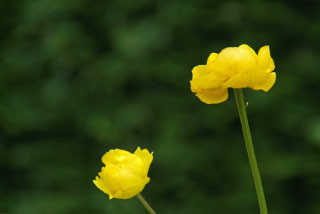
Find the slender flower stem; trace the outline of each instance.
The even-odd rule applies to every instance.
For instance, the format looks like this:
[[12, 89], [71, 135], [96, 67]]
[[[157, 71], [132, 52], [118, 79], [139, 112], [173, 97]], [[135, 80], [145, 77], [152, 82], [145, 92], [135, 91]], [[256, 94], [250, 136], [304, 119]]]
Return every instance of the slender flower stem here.
[[251, 137], [250, 130], [247, 117], [245, 104], [244, 101], [242, 89], [234, 89], [234, 92], [237, 106], [241, 123], [242, 127], [243, 134], [248, 155], [250, 165], [254, 181], [256, 191], [261, 214], [267, 214], [267, 207], [265, 198], [261, 179], [256, 159]]
[[150, 214], [156, 214], [156, 213], [152, 208], [142, 196], [141, 194], [138, 194], [137, 197], [139, 200]]

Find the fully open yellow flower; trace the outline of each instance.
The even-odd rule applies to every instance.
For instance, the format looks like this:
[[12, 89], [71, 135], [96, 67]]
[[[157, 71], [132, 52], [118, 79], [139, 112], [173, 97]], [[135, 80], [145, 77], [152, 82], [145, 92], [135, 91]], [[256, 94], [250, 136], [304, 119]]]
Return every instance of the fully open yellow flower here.
[[228, 97], [228, 88], [251, 88], [255, 90], [262, 90], [266, 92], [274, 85], [276, 78], [276, 73], [274, 72], [275, 66], [270, 54], [269, 46], [261, 47], [257, 55], [254, 50], [245, 44], [238, 47], [229, 47], [222, 50], [219, 54], [212, 52], [207, 61], [207, 65], [201, 65], [194, 67], [192, 71], [193, 77], [191, 81], [191, 89], [202, 102], [209, 104], [214, 104], [226, 101]]
[[148, 175], [149, 168], [154, 156], [146, 149], [141, 150], [139, 146], [133, 154], [127, 151], [118, 149], [108, 151], [102, 158], [102, 162], [106, 165], [102, 169], [98, 174], [93, 182], [100, 190], [109, 195], [109, 199], [115, 198], [122, 199], [128, 199], [133, 197], [141, 192], [147, 183], [149, 183], [150, 179]]

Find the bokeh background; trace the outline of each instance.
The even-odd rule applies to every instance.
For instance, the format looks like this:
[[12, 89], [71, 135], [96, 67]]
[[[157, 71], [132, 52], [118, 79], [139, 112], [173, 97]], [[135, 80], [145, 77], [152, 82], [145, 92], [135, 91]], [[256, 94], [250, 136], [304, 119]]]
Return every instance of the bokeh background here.
[[203, 64], [211, 52], [218, 52], [225, 47], [247, 43], [256, 50], [268, 43], [276, 65], [277, 81], [272, 90], [267, 93], [245, 89], [245, 99], [249, 102], [248, 115], [270, 214], [320, 213], [320, 52], [320, 1], [275, 1], [249, 0], [245, 1], [181, 0], [120, 0], [116, 1], [64, 0], [13, 0], [0, 2], [0, 213], [25, 214], [58, 214], [147, 213], [136, 198], [128, 200], [111, 200], [93, 185], [92, 180], [101, 168], [101, 156], [111, 148], [121, 148], [132, 152], [139, 146], [154, 151], [154, 159], [149, 173], [151, 181], [142, 193], [158, 213], [181, 214], [215, 213], [220, 214], [259, 213], [257, 201], [232, 91], [227, 102], [217, 105], [207, 105], [201, 102], [190, 92], [189, 83], [193, 66]]

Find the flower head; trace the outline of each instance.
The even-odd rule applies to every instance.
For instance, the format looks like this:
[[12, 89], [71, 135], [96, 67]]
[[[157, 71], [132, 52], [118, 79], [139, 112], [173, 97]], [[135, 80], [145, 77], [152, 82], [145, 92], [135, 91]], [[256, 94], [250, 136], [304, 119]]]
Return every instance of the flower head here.
[[276, 79], [276, 73], [274, 72], [275, 66], [270, 54], [269, 46], [264, 46], [260, 48], [258, 54], [246, 44], [235, 47], [229, 47], [222, 50], [219, 54], [215, 53], [211, 53], [207, 61], [207, 65], [201, 65], [194, 67], [192, 71], [193, 77], [191, 81], [191, 89], [202, 102], [209, 104], [214, 104], [226, 101], [228, 97], [228, 88], [251, 88], [255, 90], [262, 90], [266, 92], [269, 91], [274, 84]]
[[122, 199], [128, 199], [133, 197], [141, 192], [147, 183], [149, 183], [150, 179], [148, 175], [149, 168], [154, 156], [146, 149], [141, 150], [139, 146], [133, 154], [127, 151], [118, 149], [112, 150], [103, 155], [102, 162], [106, 165], [102, 169], [98, 174], [93, 182], [100, 190], [109, 195], [109, 199], [115, 198]]

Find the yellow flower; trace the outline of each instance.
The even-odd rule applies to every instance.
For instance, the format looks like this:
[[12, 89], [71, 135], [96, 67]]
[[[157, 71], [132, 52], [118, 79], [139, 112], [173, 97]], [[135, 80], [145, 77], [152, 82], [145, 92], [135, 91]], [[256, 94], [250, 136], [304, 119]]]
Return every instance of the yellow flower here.
[[122, 199], [128, 199], [133, 197], [141, 192], [147, 183], [149, 183], [150, 179], [148, 176], [149, 167], [153, 159], [153, 154], [146, 149], [141, 150], [139, 146], [133, 154], [127, 151], [118, 149], [108, 151], [102, 158], [102, 162], [106, 165], [102, 169], [98, 174], [93, 182], [100, 190], [109, 195], [109, 199], [115, 198]]
[[274, 84], [276, 79], [276, 73], [274, 72], [275, 66], [270, 54], [269, 46], [261, 47], [257, 55], [248, 45], [243, 44], [238, 47], [228, 47], [222, 50], [219, 54], [212, 52], [207, 61], [207, 65], [201, 65], [194, 67], [192, 71], [193, 77], [191, 81], [191, 89], [202, 102], [209, 104], [217, 104], [226, 101], [228, 97], [228, 88], [251, 88], [255, 90], [262, 90], [266, 92], [269, 91]]

